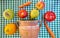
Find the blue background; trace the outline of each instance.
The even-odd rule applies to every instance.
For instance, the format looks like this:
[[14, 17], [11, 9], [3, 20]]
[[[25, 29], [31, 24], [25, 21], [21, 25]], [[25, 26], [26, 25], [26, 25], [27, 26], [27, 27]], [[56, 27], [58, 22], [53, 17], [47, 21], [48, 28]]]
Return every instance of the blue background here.
[[[24, 8], [25, 9], [28, 11], [29, 14], [31, 10], [35, 8], [36, 8], [35, 5], [38, 1], [42, 1], [40, 0], [0, 0], [0, 34], [1, 38], [19, 38], [20, 37], [18, 31], [14, 34], [12, 35], [7, 35], [5, 34], [3, 28], [4, 30], [4, 27], [6, 24], [15, 22], [21, 19], [22, 18], [18, 18], [17, 14], [18, 10], [20, 10], [20, 8], [18, 8], [18, 6], [28, 1], [31, 1], [33, 3], [29, 6]], [[48, 24], [49, 26], [54, 33], [56, 37], [56, 38], [60, 38], [60, 0], [43, 0], [45, 3], [45, 8], [43, 10], [39, 10], [40, 13], [38, 19], [36, 20], [40, 20], [42, 15], [46, 12], [48, 11], [52, 11], [55, 12], [56, 16], [56, 17], [55, 21], [49, 23], [48, 21]], [[15, 15], [13, 19], [12, 20], [8, 20], [4, 19], [2, 15], [4, 10], [6, 10], [7, 9], [13, 9]], [[44, 25], [43, 23], [41, 29], [40, 27], [40, 32], [38, 36], [38, 38], [51, 38]], [[30, 18], [28, 18], [29, 16], [27, 17], [26, 19], [25, 17], [26, 20]]]

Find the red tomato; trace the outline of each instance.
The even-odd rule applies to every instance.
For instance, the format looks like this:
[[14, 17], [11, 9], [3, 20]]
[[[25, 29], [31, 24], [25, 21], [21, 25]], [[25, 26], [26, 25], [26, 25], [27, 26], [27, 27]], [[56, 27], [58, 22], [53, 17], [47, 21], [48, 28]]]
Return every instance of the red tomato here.
[[51, 11], [47, 11], [44, 15], [44, 18], [48, 21], [50, 22], [51, 21], [55, 20], [56, 17], [55, 13]]
[[18, 11], [18, 15], [20, 18], [24, 18], [28, 16], [28, 12], [25, 10], [20, 10]]

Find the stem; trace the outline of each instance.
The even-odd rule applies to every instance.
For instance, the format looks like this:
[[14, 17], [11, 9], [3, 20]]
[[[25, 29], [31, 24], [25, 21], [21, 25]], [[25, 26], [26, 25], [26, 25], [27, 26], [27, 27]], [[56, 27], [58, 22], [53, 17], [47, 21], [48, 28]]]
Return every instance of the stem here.
[[51, 38], [55, 38], [55, 36], [52, 30], [51, 30], [46, 22], [46, 20], [44, 20], [44, 24], [49, 34], [50, 34]]

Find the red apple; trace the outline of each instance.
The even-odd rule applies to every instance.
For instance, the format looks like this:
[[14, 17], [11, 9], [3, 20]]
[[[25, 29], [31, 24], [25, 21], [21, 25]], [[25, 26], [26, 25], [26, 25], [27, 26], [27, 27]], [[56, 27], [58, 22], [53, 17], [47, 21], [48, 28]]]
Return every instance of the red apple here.
[[56, 16], [54, 12], [50, 11], [48, 11], [44, 14], [44, 18], [48, 21], [50, 22], [54, 20], [55, 20]]
[[18, 11], [18, 15], [20, 18], [24, 18], [28, 16], [28, 12], [25, 10], [20, 10]]

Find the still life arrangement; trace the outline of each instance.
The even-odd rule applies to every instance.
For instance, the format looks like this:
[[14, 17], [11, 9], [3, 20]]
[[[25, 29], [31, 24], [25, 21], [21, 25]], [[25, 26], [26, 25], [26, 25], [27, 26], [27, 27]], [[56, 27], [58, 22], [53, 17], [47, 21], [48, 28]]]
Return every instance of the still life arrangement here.
[[[14, 34], [17, 30], [18, 28], [19, 30], [19, 32], [21, 36], [21, 38], [38, 38], [38, 34], [40, 30], [41, 24], [42, 26], [42, 21], [44, 21], [44, 24], [47, 30], [51, 37], [51, 38], [55, 38], [55, 36], [53, 32], [49, 27], [47, 23], [47, 22], [51, 22], [55, 20], [56, 18], [56, 16], [54, 12], [52, 11], [48, 11], [43, 15], [42, 16], [42, 20], [40, 21], [41, 20], [36, 20], [34, 19], [38, 17], [40, 12], [39, 11], [39, 10], [43, 10], [45, 7], [45, 3], [42, 1], [40, 1], [36, 3], [35, 6], [37, 8], [30, 10], [29, 17], [29, 19], [27, 20], [19, 20], [18, 22], [14, 23], [10, 23], [5, 25], [4, 30], [5, 34], [10, 35]], [[10, 20], [14, 18], [14, 11], [11, 9], [6, 9], [3, 13], [3, 17], [8, 20]], [[18, 18], [22, 18], [23, 19], [27, 17], [28, 15], [28, 11], [24, 9], [20, 10], [18, 10], [17, 14], [18, 12], [17, 16], [18, 14]], [[17, 7], [21, 9], [22, 8], [26, 7], [27, 6], [31, 6], [29, 5], [33, 3], [29, 1]], [[39, 25], [38, 27], [38, 23], [40, 23]]]

